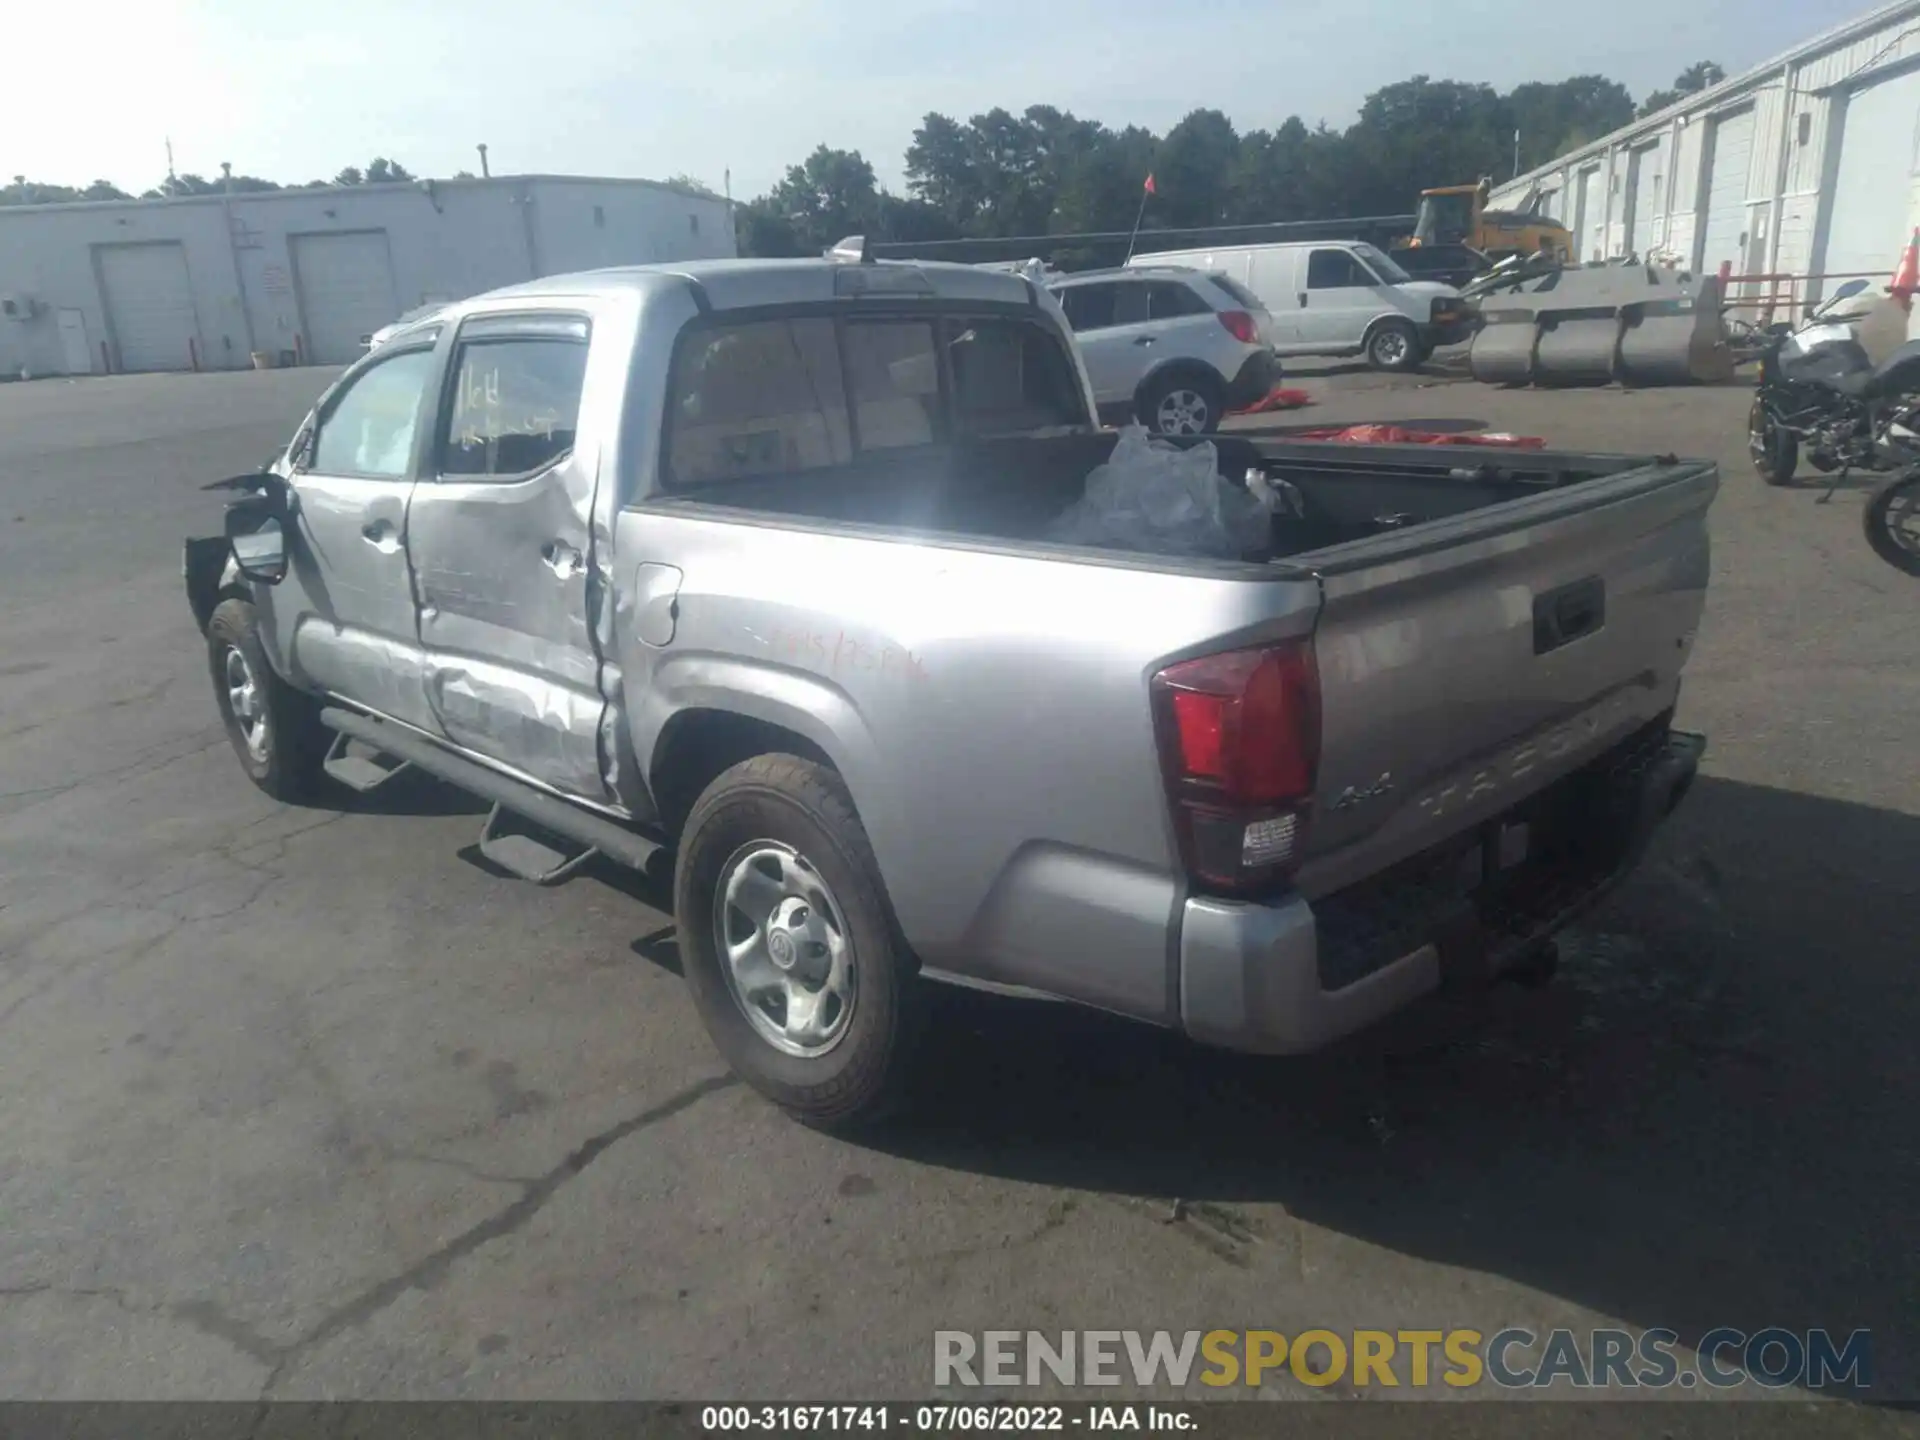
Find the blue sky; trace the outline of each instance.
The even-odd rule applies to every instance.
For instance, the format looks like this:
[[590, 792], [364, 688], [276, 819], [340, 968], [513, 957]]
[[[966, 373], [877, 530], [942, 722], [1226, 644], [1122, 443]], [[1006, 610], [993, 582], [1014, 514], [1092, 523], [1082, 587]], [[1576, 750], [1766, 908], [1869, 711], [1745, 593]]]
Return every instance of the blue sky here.
[[751, 197], [818, 142], [862, 150], [894, 188], [912, 128], [930, 108], [962, 118], [985, 108], [1050, 103], [1107, 123], [1164, 129], [1196, 106], [1220, 107], [1242, 129], [1274, 126], [1291, 114], [1344, 127], [1367, 92], [1418, 72], [1500, 86], [1597, 70], [1642, 96], [1696, 59], [1717, 59], [1735, 74], [1869, 8], [1857, 0], [1492, 0], [1435, 6], [1422, 0], [1056, 0], [1038, 5], [1002, 0], [787, 4], [777, 0], [721, 0], [708, 6], [645, 0], [158, 0], [108, 8], [76, 0], [32, 0], [10, 7], [9, 51], [34, 60], [10, 67], [0, 175], [80, 185], [98, 176], [135, 190], [163, 177], [169, 135], [179, 170], [215, 175], [222, 159], [244, 172], [296, 183], [386, 153], [423, 175], [477, 169], [474, 142], [487, 141], [495, 173], [541, 171], [658, 177], [687, 172], [718, 188], [730, 168], [735, 196]]

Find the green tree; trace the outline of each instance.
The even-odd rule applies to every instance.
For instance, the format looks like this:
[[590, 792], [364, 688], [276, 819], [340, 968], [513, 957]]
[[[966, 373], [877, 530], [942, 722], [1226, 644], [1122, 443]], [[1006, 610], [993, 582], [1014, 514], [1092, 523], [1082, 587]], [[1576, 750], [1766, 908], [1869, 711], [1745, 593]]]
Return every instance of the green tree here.
[[1233, 187], [1241, 140], [1226, 116], [1218, 110], [1200, 109], [1190, 112], [1167, 133], [1151, 166], [1156, 191], [1145, 212], [1160, 226], [1197, 227], [1227, 223], [1233, 216]]
[[1674, 103], [1686, 95], [1697, 93], [1725, 80], [1726, 74], [1723, 68], [1715, 62], [1701, 61], [1689, 66], [1677, 76], [1671, 89], [1653, 91], [1640, 105], [1637, 114], [1642, 117], [1650, 115]]
[[410, 181], [416, 177], [398, 162], [382, 157], [377, 157], [370, 162], [365, 173], [365, 183], [389, 183]]
[[337, 173], [330, 183], [335, 186], [357, 186], [365, 183], [365, 177], [359, 168], [352, 166], [347, 166]]
[[[791, 166], [760, 204], [759, 214], [771, 223], [784, 222], [791, 230], [793, 253], [817, 253], [845, 236], [858, 233], [874, 234], [881, 216], [881, 195], [872, 166], [858, 151], [834, 149], [822, 144], [800, 165]], [[753, 231], [756, 236], [765, 233], [763, 227]]]

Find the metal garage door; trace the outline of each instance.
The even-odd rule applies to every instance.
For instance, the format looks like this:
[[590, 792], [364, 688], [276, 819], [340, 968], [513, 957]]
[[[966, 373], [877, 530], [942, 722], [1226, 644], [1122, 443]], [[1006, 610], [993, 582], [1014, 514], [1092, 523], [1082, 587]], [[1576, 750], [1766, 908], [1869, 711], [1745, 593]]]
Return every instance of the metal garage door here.
[[395, 319], [398, 313], [387, 235], [382, 231], [294, 235], [288, 237], [308, 358], [317, 363], [338, 364], [352, 361], [363, 351], [363, 338]]
[[1723, 262], [1731, 263], [1736, 273], [1744, 269], [1744, 238], [1748, 229], [1747, 190], [1755, 127], [1754, 109], [1749, 107], [1713, 121], [1711, 133], [1711, 156], [1701, 240], [1696, 268], [1703, 274], [1713, 274]]
[[1581, 172], [1577, 182], [1579, 186], [1575, 214], [1571, 228], [1576, 260], [1600, 257], [1601, 251], [1597, 242], [1597, 233], [1604, 222], [1604, 193], [1601, 186], [1602, 168], [1596, 165]]
[[1659, 244], [1664, 219], [1665, 143], [1664, 139], [1632, 152], [1630, 160], [1630, 186], [1631, 192], [1626, 249], [1644, 259], [1647, 252]]
[[193, 367], [199, 336], [184, 247], [178, 242], [97, 246], [95, 252], [108, 321], [120, 369], [131, 371], [187, 370]]
[[1913, 71], [1855, 91], [1847, 101], [1823, 269], [1829, 275], [1857, 271], [1892, 272], [1902, 243], [1908, 238], [1916, 157], [1916, 128], [1920, 121], [1920, 71]]

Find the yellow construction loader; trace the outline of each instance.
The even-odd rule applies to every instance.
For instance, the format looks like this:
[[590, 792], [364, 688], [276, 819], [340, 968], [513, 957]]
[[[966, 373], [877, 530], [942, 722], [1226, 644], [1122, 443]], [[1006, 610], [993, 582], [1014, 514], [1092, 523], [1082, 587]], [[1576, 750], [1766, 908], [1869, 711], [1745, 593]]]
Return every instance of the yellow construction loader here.
[[1413, 235], [1399, 244], [1411, 248], [1464, 244], [1497, 261], [1510, 255], [1530, 256], [1543, 251], [1567, 264], [1574, 259], [1571, 233], [1561, 223], [1535, 213], [1487, 209], [1490, 181], [1484, 178], [1476, 184], [1429, 188], [1421, 192]]

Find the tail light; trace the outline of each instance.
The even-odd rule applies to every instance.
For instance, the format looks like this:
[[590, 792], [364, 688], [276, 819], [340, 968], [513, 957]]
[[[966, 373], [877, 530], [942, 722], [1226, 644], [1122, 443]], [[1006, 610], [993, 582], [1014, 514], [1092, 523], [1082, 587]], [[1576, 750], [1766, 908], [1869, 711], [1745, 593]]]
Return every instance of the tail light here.
[[1204, 888], [1242, 895], [1268, 888], [1291, 872], [1301, 855], [1319, 759], [1320, 707], [1316, 665], [1310, 641], [1206, 656], [1170, 666], [1154, 675], [1151, 691], [1163, 770], [1183, 860], [1194, 881]]
[[1225, 328], [1240, 342], [1246, 344], [1255, 344], [1258, 340], [1256, 322], [1251, 314], [1242, 310], [1217, 311], [1218, 318]]

